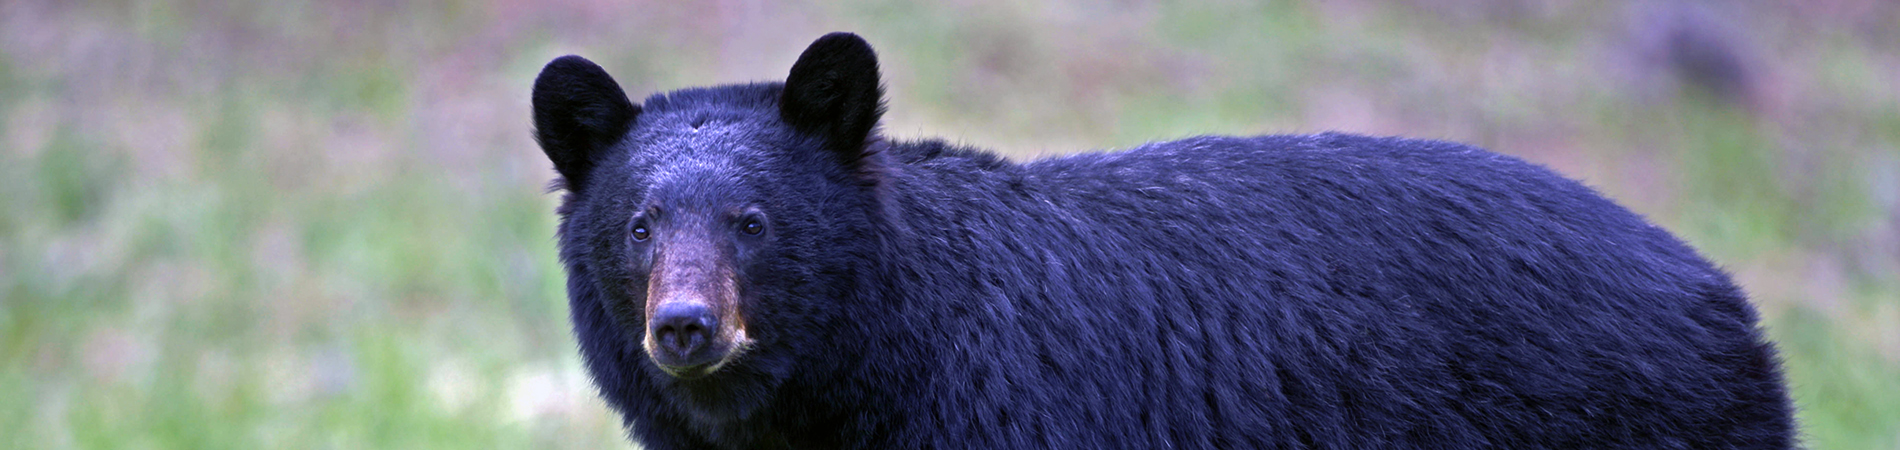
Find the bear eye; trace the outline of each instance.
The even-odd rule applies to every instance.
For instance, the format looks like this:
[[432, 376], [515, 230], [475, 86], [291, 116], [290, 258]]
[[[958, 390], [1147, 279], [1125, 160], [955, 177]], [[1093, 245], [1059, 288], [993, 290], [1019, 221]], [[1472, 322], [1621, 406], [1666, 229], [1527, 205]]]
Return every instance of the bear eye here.
[[637, 242], [644, 242], [650, 238], [650, 233], [647, 227], [642, 224], [634, 226], [630, 234], [633, 240]]
[[764, 231], [764, 226], [757, 218], [750, 218], [745, 221], [741, 227], [742, 232], [746, 234], [755, 236], [760, 234]]

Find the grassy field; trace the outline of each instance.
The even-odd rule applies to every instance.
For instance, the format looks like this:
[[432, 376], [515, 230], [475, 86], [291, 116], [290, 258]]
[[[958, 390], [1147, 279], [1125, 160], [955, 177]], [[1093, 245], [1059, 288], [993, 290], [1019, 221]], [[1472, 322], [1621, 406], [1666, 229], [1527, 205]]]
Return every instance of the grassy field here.
[[857, 30], [880, 49], [891, 99], [884, 130], [900, 137], [944, 136], [1024, 158], [1192, 135], [1340, 131], [1462, 140], [1543, 163], [1585, 181], [1681, 235], [1732, 271], [1758, 302], [1785, 354], [1808, 444], [1814, 449], [1900, 449], [1900, 26], [1900, 3], [1872, 1], [1700, 3], [1412, 0], [1195, 4], [972, 1], [923, 4], [567, 1], [390, 2], [386, 1], [0, 1], [0, 448], [181, 449], [628, 448], [617, 420], [594, 395], [568, 331], [562, 273], [553, 252], [553, 196], [543, 190], [552, 172], [529, 136], [528, 89], [541, 63], [575, 52], [604, 64], [633, 95], [693, 85], [781, 78], [804, 45], [827, 30]]

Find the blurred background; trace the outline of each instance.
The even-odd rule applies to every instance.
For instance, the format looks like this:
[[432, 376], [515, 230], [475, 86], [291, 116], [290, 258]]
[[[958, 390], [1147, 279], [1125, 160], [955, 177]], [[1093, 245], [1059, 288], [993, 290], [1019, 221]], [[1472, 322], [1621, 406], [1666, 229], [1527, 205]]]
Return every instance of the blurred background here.
[[1668, 227], [1732, 271], [1757, 301], [1782, 349], [1809, 446], [1818, 449], [1900, 449], [1900, 2], [1873, 0], [1778, 2], [1451, 0], [1202, 3], [969, 0], [920, 4], [576, 0], [467, 2], [150, 0], [0, 0], [0, 448], [173, 449], [631, 448], [579, 365], [554, 246], [550, 166], [530, 138], [529, 87], [542, 64], [561, 54], [580, 53], [604, 65], [637, 101], [655, 90], [781, 78], [806, 44], [828, 30], [855, 30], [879, 49], [891, 98], [884, 131], [898, 137], [940, 136], [1026, 158], [1196, 135], [1342, 131], [1465, 141], [1557, 168]]

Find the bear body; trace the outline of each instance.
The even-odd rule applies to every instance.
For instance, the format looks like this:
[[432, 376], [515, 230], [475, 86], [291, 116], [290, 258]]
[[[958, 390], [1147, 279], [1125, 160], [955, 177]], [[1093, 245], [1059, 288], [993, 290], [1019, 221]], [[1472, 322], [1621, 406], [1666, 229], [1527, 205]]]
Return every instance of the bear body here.
[[651, 449], [780, 448], [1792, 448], [1795, 428], [1774, 350], [1757, 330], [1755, 311], [1728, 277], [1670, 234], [1573, 181], [1521, 160], [1454, 143], [1334, 134], [1241, 138], [1205, 137], [1019, 163], [937, 141], [897, 142], [875, 135], [882, 97], [869, 47], [854, 36], [834, 33], [812, 44], [785, 82], [683, 90], [631, 104], [600, 68], [573, 56], [552, 62], [535, 85], [536, 135], [562, 175], [561, 240], [576, 336], [601, 394], [626, 418], [634, 439]]

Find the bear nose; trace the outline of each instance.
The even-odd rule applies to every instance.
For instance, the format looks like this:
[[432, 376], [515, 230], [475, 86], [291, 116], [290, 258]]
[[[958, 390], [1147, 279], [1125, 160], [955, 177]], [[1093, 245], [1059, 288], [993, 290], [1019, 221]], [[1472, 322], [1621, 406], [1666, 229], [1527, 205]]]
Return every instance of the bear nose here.
[[706, 304], [698, 302], [669, 302], [656, 308], [650, 327], [656, 344], [669, 355], [660, 359], [664, 361], [678, 361], [680, 366], [691, 366], [698, 353], [708, 347], [718, 326], [717, 319]]

